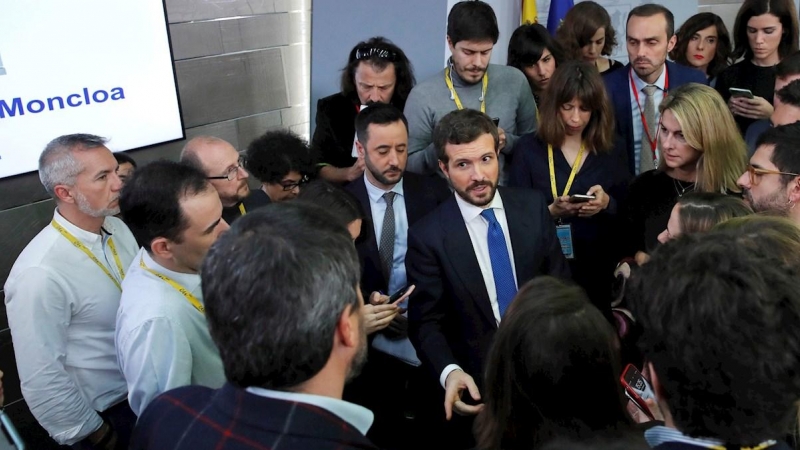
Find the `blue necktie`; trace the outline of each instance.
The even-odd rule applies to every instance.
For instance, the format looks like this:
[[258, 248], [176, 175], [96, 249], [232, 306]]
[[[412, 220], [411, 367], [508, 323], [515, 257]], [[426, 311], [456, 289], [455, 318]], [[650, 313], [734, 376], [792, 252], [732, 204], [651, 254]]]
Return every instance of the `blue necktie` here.
[[497, 220], [493, 209], [489, 208], [482, 211], [481, 216], [488, 221], [488, 246], [494, 281], [496, 290], [499, 312], [502, 319], [506, 309], [511, 303], [517, 291], [517, 287], [515, 283], [511, 262], [502, 228]]

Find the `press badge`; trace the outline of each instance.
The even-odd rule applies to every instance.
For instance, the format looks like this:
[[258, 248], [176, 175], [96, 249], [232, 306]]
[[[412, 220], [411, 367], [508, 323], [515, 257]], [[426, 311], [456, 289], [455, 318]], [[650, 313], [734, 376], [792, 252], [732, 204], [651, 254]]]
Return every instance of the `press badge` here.
[[559, 240], [561, 246], [562, 252], [567, 259], [575, 259], [570, 223], [565, 225], [558, 225], [556, 228], [557, 236]]

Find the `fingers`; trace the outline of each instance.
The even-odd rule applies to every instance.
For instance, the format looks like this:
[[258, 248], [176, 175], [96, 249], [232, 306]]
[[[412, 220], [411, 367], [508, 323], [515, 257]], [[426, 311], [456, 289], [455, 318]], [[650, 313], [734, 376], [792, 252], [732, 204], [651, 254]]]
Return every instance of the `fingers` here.
[[[415, 285], [411, 285], [408, 289], [405, 294], [396, 300], [393, 304], [397, 304], [402, 302], [408, 298], [413, 292], [415, 288]], [[388, 298], [387, 296], [387, 300], [388, 302]]]
[[467, 376], [467, 377], [464, 381], [467, 388], [473, 400], [477, 401], [481, 399], [481, 396], [478, 388], [471, 376]]
[[389, 296], [379, 293], [381, 292], [374, 291], [376, 292], [372, 292], [369, 299], [369, 303], [375, 305], [379, 305], [384, 304], [389, 301]]
[[469, 405], [460, 400], [458, 400], [454, 403], [453, 408], [457, 414], [464, 416], [471, 416], [476, 415], [484, 408], [484, 404], [473, 405]]

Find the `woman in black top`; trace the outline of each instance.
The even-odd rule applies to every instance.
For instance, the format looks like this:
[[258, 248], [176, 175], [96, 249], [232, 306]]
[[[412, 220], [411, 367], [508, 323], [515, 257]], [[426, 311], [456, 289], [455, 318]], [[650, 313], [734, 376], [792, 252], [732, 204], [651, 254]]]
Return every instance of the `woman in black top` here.
[[[784, 57], [798, 50], [798, 21], [796, 9], [792, 0], [746, 0], [738, 12], [734, 28], [735, 47], [731, 56], [734, 61], [743, 56], [744, 60], [731, 66], [719, 75], [716, 88], [728, 105], [735, 118], [741, 134], [744, 135], [751, 124], [757, 120], [769, 118], [773, 110], [773, 100], [775, 80], [775, 67]], [[752, 91], [753, 99], [746, 94], [742, 95], [730, 92], [730, 88], [746, 89]]]
[[[510, 186], [532, 188], [542, 191], [550, 203], [550, 213], [560, 226], [570, 227], [574, 256], [569, 261], [574, 280], [585, 289], [594, 303], [604, 312], [609, 313], [609, 299], [613, 268], [618, 258], [615, 233], [618, 228], [616, 219], [620, 201], [624, 197], [629, 177], [627, 167], [621, 156], [626, 152], [623, 148], [614, 148], [613, 132], [614, 126], [613, 112], [600, 73], [586, 62], [569, 61], [557, 69], [545, 94], [540, 110], [541, 117], [548, 117], [553, 119], [540, 121], [538, 130], [519, 139], [515, 146], [510, 175]], [[571, 203], [569, 197], [575, 194], [592, 195], [596, 199], [583, 203]]]
[[732, 116], [720, 97], [711, 87], [690, 82], [670, 92], [659, 107], [662, 121], [658, 133], [660, 151], [658, 168], [642, 174], [631, 184], [624, 214], [626, 221], [625, 243], [627, 256], [632, 256], [638, 252], [648, 252], [658, 244], [658, 236], [667, 226], [670, 214], [676, 202], [685, 194], [693, 191], [727, 193], [739, 193], [737, 179], [744, 173], [747, 162], [746, 145], [738, 131]]
[[570, 8], [556, 32], [556, 40], [567, 54], [567, 58], [585, 61], [595, 66], [600, 73], [609, 72], [625, 66], [620, 62], [609, 58], [617, 44], [616, 39], [616, 33], [611, 23], [611, 19], [606, 9], [594, 1], [583, 1]]
[[542, 101], [541, 97], [558, 65], [562, 62], [562, 52], [559, 46], [551, 37], [546, 28], [538, 24], [524, 24], [517, 28], [512, 35], [509, 42], [508, 50], [507, 65], [517, 68], [524, 73], [529, 83], [537, 105]]

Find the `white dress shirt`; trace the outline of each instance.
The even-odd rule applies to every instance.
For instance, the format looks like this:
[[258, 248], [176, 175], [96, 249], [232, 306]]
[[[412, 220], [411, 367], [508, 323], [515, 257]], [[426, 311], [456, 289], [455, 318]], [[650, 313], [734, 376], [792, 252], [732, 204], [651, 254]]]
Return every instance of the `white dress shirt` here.
[[[388, 287], [387, 296], [396, 292], [407, 284], [405, 261], [407, 251], [408, 227], [409, 229], [402, 179], [389, 190], [396, 193], [393, 203], [395, 222], [395, 233], [393, 261]], [[372, 339], [372, 347], [397, 358], [404, 362], [413, 366], [419, 366], [421, 363], [417, 356], [416, 351], [408, 338], [402, 339], [390, 339], [379, 333]], [[383, 196], [387, 191], [373, 185], [367, 177], [365, 171], [364, 180], [369, 199], [377, 245], [380, 246], [380, 237], [383, 230], [383, 223], [387, 207], [387, 203]], [[407, 317], [407, 312], [403, 314]]]
[[201, 280], [198, 274], [179, 273], [167, 269], [155, 262], [142, 248], [131, 264], [124, 282], [116, 324], [116, 347], [119, 364], [127, 382], [129, 404], [136, 415], [140, 416], [146, 407], [157, 395], [174, 388], [189, 385], [201, 385], [219, 389], [225, 382], [225, 374], [218, 350], [209, 333], [205, 315], [196, 309], [180, 292], [164, 281], [140, 267], [140, 257], [147, 267], [172, 279], [193, 295], [202, 303]]
[[[514, 256], [505, 210], [500, 193], [496, 192], [492, 201], [485, 207], [479, 207], [471, 204], [462, 199], [458, 194], [454, 193], [460, 211], [466, 226], [483, 278], [496, 322], [499, 326], [501, 319], [488, 245], [488, 237], [489, 223], [480, 213], [485, 209], [493, 209], [497, 220], [503, 231], [513, 273], [515, 285], [518, 285]], [[440, 384], [444, 387], [447, 376], [454, 370], [462, 368], [455, 364], [451, 364], [445, 367], [440, 377]]]
[[[59, 444], [71, 444], [83, 439], [102, 425], [102, 420], [96, 411], [103, 411], [126, 398], [126, 383], [118, 367], [114, 343], [114, 328], [121, 292], [111, 279], [83, 252], [48, 224], [25, 248], [14, 264], [5, 285], [5, 298], [23, 396], [31, 411], [38, 421]], [[139, 248], [131, 232], [121, 220], [109, 216], [104, 220], [102, 236], [76, 227], [55, 211], [54, 220], [88, 248], [120, 283], [122, 278], [108, 245], [108, 239], [113, 240], [123, 268], [127, 268]]]
[[271, 390], [252, 386], [245, 389], [252, 394], [264, 397], [293, 402], [303, 403], [313, 405], [323, 409], [337, 416], [351, 425], [364, 435], [366, 435], [374, 420], [374, 413], [368, 409], [353, 403], [331, 397], [302, 393]]
[[[637, 104], [636, 97], [629, 82], [629, 91], [631, 100], [632, 116], [632, 125], [636, 175], [638, 174], [643, 149], [646, 155], [652, 156], [650, 148], [642, 149], [642, 138], [644, 131], [642, 116], [645, 106], [646, 96], [642, 89], [649, 84], [644, 81], [630, 68], [636, 89], [638, 90], [639, 103]], [[653, 93], [653, 98], [655, 109], [656, 131], [660, 122], [659, 106], [665, 95], [665, 82], [667, 74], [667, 67], [665, 63], [663, 72], [653, 85], [659, 88]], [[657, 147], [656, 152], [656, 156], [658, 156], [659, 149]], [[656, 140], [656, 135], [651, 137]]]

